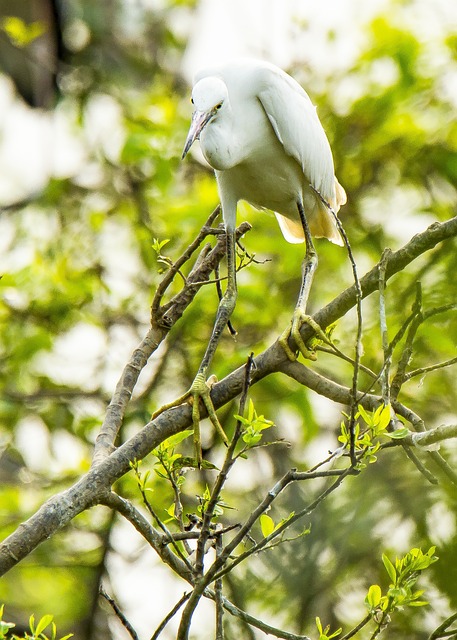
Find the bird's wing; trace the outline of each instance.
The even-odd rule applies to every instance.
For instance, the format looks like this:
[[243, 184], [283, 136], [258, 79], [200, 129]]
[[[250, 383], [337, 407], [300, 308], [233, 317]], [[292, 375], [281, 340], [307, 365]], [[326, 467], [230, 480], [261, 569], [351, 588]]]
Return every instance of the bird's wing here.
[[261, 69], [257, 89], [257, 96], [272, 126], [277, 137], [284, 147], [286, 153], [295, 158], [302, 168], [305, 178], [336, 211], [340, 208], [336, 193], [333, 161], [330, 146], [326, 135], [317, 115], [316, 110], [309, 97], [299, 84], [289, 76], [281, 71], [267, 66]]

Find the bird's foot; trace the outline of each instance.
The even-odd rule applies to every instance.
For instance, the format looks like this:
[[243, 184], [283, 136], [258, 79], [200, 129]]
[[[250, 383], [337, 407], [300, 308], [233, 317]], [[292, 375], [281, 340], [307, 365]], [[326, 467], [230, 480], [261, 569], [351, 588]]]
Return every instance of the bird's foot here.
[[[306, 345], [300, 334], [300, 330], [303, 324], [308, 324], [313, 330], [320, 340], [328, 344], [332, 344], [328, 337], [322, 329], [311, 316], [307, 315], [302, 309], [296, 308], [293, 315], [290, 327], [285, 330], [279, 338], [279, 342], [283, 348], [290, 361], [295, 361], [300, 353], [307, 359], [314, 361], [318, 358], [314, 350]], [[298, 352], [294, 352], [290, 347], [288, 341], [291, 336], [294, 341]]]
[[194, 446], [198, 467], [200, 467], [202, 462], [202, 455], [200, 433], [200, 410], [199, 401], [201, 399], [205, 407], [210, 421], [226, 445], [229, 443], [228, 439], [221, 425], [216, 413], [210, 394], [212, 386], [217, 382], [216, 376], [211, 376], [207, 381], [204, 373], [198, 373], [195, 378], [188, 393], [192, 404], [192, 417], [194, 432]]
[[211, 376], [207, 381], [204, 372], [199, 372], [196, 376], [189, 390], [174, 401], [163, 406], [152, 415], [152, 419], [154, 419], [166, 410], [176, 407], [187, 401], [192, 405], [192, 418], [194, 433], [193, 439], [197, 465], [200, 468], [202, 464], [202, 454], [200, 432], [200, 398], [206, 410], [209, 418], [214, 427], [219, 434], [226, 445], [228, 445], [228, 439], [219, 421], [210, 396], [211, 389], [217, 380], [215, 376]]

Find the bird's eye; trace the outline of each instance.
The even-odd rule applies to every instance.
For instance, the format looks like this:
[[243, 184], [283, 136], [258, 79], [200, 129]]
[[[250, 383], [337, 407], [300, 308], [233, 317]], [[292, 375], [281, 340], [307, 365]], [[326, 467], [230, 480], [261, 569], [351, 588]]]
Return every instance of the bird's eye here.
[[194, 98], [193, 100], [192, 96], [190, 100], [193, 105], [194, 103]]
[[220, 102], [220, 103], [216, 105], [216, 110], [220, 110], [222, 106], [222, 102]]

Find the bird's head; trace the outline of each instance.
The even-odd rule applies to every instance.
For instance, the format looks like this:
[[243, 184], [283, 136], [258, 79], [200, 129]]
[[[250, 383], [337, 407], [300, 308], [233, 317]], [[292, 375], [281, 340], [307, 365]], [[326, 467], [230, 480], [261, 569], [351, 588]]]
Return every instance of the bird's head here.
[[224, 107], [228, 100], [228, 92], [225, 83], [219, 78], [213, 76], [201, 79], [194, 85], [192, 93], [192, 102], [194, 106], [194, 110], [191, 123], [182, 156], [183, 159], [190, 149], [195, 140], [199, 138], [201, 133], [207, 124], [223, 111]]

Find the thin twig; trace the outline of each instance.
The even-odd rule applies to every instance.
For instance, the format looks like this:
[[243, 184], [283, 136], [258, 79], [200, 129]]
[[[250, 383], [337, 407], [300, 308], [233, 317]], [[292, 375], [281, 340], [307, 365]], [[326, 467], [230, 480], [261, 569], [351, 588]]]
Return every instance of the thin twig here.
[[147, 543], [151, 546], [158, 555], [164, 564], [167, 564], [174, 572], [185, 580], [192, 584], [193, 580], [193, 568], [170, 550], [164, 542], [163, 537], [146, 519], [141, 512], [137, 509], [126, 499], [113, 492], [109, 492], [100, 500], [100, 504], [103, 504], [117, 512], [130, 522]]
[[362, 619], [360, 623], [359, 623], [351, 630], [346, 634], [343, 636], [338, 638], [338, 640], [348, 640], [353, 637], [364, 627], [372, 620], [372, 618], [371, 614], [369, 614], [364, 618]]
[[404, 348], [398, 364], [397, 370], [391, 385], [391, 396], [393, 400], [396, 400], [400, 392], [402, 386], [405, 380], [406, 372], [407, 367], [411, 359], [413, 351], [413, 343], [419, 327], [423, 321], [422, 306], [422, 290], [420, 282], [416, 282], [416, 297], [411, 311], [416, 314], [415, 315], [406, 334], [406, 339]]
[[[216, 617], [216, 629], [215, 640], [224, 640], [223, 617], [224, 612], [223, 605], [222, 578], [215, 581], [215, 589]], [[218, 535], [216, 539], [216, 557], [220, 554], [222, 550], [222, 536]]]
[[[170, 470], [168, 465], [163, 465], [168, 479], [172, 487], [173, 492], [174, 496], [174, 515], [178, 523], [178, 525], [182, 533], [186, 533], [185, 528], [183, 517], [183, 509], [181, 501], [181, 490], [177, 483], [173, 474]], [[181, 538], [186, 552], [190, 557], [192, 550], [189, 545], [186, 538]], [[173, 538], [173, 540], [177, 540], [175, 534], [171, 534]]]
[[385, 406], [390, 406], [390, 389], [389, 380], [390, 368], [392, 360], [392, 353], [389, 348], [388, 331], [387, 324], [385, 295], [386, 281], [386, 269], [388, 260], [391, 254], [391, 249], [384, 249], [379, 265], [379, 316], [381, 336], [382, 345], [384, 357], [384, 361], [380, 378], [383, 400]]
[[434, 308], [431, 309], [425, 312], [424, 313], [424, 320], [428, 320], [430, 317], [451, 311], [456, 310], [457, 308], [457, 303], [449, 303], [449, 304]]
[[189, 570], [190, 571], [194, 570], [186, 557], [183, 553], [173, 537], [173, 535], [156, 513], [148, 499], [141, 482], [141, 477], [137, 468], [133, 467], [133, 469], [138, 480], [138, 487], [142, 497], [144, 505], [157, 524], [157, 525], [163, 532], [166, 537], [174, 548], [176, 553], [186, 565]]
[[[336, 346], [332, 343], [331, 347], [327, 347], [324, 345], [315, 345], [315, 350], [339, 357], [341, 359], [355, 366], [355, 360], [343, 352], [337, 348], [334, 347]], [[368, 375], [373, 379], [371, 387], [375, 383], [376, 383], [380, 376], [380, 374], [377, 374], [368, 367], [359, 362], [359, 369]]]
[[355, 427], [357, 408], [358, 380], [359, 370], [362, 353], [362, 334], [363, 328], [362, 305], [362, 290], [358, 276], [356, 264], [348, 238], [342, 225], [335, 213], [333, 213], [336, 223], [347, 249], [348, 255], [351, 263], [356, 291], [357, 332], [355, 347], [354, 366], [351, 393], [352, 400], [349, 424], [350, 436], [350, 457], [352, 466], [356, 466], [355, 439]]
[[362, 333], [363, 329], [362, 302], [363, 294], [352, 249], [350, 245], [348, 237], [336, 213], [330, 205], [313, 185], [309, 186], [318, 196], [331, 213], [346, 248], [352, 269], [354, 282], [356, 299], [357, 329], [355, 348], [354, 365], [351, 394], [352, 400], [349, 421], [350, 443], [350, 457], [352, 466], [356, 466], [355, 439], [355, 427], [357, 408], [358, 382], [359, 369], [362, 352]]
[[[282, 534], [285, 529], [298, 520], [313, 512], [324, 499], [339, 487], [343, 480], [349, 475], [354, 474], [352, 465], [346, 469], [330, 471], [314, 472], [310, 475], [306, 472], [298, 472], [294, 469], [286, 473], [267, 494], [264, 499], [251, 514], [239, 531], [224, 549], [219, 558], [215, 560], [205, 577], [213, 579], [219, 578], [229, 572], [248, 557], [262, 549], [272, 540]], [[231, 555], [234, 550], [241, 542], [261, 515], [267, 511], [271, 504], [287, 485], [295, 481], [306, 480], [312, 477], [328, 477], [337, 476], [336, 480], [326, 489], [319, 494], [317, 498], [306, 507], [296, 513], [275, 529], [270, 535], [265, 537], [258, 543], [238, 556], [229, 564], [219, 570]]]
[[101, 584], [99, 590], [100, 595], [107, 601], [113, 610], [116, 616], [127, 631], [133, 640], [139, 640], [139, 637], [133, 627], [127, 619], [116, 602], [105, 590]]
[[404, 451], [406, 455], [409, 459], [414, 465], [421, 474], [425, 477], [427, 481], [434, 485], [438, 485], [439, 484], [438, 480], [427, 468], [415, 454], [410, 447], [401, 442]]
[[165, 617], [159, 625], [153, 634], [150, 640], [157, 640], [162, 632], [165, 628], [169, 621], [172, 619], [182, 606], [189, 598], [191, 592], [185, 593], [171, 610]]
[[[199, 538], [200, 534], [200, 530], [192, 530], [190, 531], [184, 531], [171, 534], [174, 541], [195, 540]], [[222, 534], [227, 533], [235, 529], [239, 528], [239, 522], [222, 528], [217, 530], [218, 531], [211, 530], [208, 536], [209, 539], [215, 539]], [[162, 538], [162, 543], [165, 545], [170, 543], [169, 537], [164, 535]]]
[[219, 205], [213, 211], [208, 218], [203, 227], [195, 239], [187, 248], [174, 264], [172, 264], [159, 284], [156, 290], [151, 307], [151, 316], [154, 317], [157, 315], [161, 302], [163, 296], [173, 280], [175, 276], [181, 268], [190, 258], [195, 251], [207, 236], [208, 232], [207, 229], [211, 227], [216, 218], [220, 213], [221, 209]]
[[407, 381], [416, 376], [428, 373], [435, 370], [444, 368], [452, 365], [457, 363], [457, 357], [450, 359], [440, 363], [426, 367], [416, 369], [404, 375], [404, 380]]
[[441, 638], [448, 637], [453, 634], [457, 635], [457, 629], [451, 630], [453, 631], [448, 631], [448, 627], [452, 624], [457, 620], [457, 613], [454, 613], [445, 620], [444, 621], [429, 637], [428, 640], [438, 640]]
[[[311, 640], [308, 636], [299, 635], [288, 632], [272, 626], [242, 610], [231, 602], [227, 598], [223, 597], [223, 605], [226, 610], [234, 616], [239, 618], [248, 624], [268, 634], [284, 640]], [[214, 599], [214, 594], [211, 589], [207, 589], [204, 595]]]

